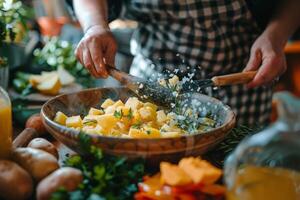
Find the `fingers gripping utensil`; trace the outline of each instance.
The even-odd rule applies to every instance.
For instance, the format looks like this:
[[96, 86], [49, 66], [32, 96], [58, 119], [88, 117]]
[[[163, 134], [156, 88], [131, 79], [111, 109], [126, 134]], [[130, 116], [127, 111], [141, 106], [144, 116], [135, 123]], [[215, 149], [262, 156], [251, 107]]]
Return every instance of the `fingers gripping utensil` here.
[[107, 65], [106, 66], [107, 70], [110, 76], [111, 76], [117, 80], [122, 84], [127, 87], [136, 94], [143, 99], [151, 101], [161, 106], [168, 107], [171, 105], [169, 104], [175, 101], [175, 100], [171, 90], [162, 86], [158, 83], [154, 81], [147, 80], [137, 77], [131, 75], [121, 71], [114, 67]]
[[250, 82], [255, 76], [257, 72], [258, 71], [247, 71], [249, 72], [244, 72], [236, 73], [225, 75], [219, 76], [215, 76], [210, 79], [200, 80], [198, 80], [191, 82], [184, 83], [182, 86], [183, 91], [199, 91], [207, 87], [216, 86], [216, 87], [223, 86], [234, 85], [241, 84], [245, 84]]

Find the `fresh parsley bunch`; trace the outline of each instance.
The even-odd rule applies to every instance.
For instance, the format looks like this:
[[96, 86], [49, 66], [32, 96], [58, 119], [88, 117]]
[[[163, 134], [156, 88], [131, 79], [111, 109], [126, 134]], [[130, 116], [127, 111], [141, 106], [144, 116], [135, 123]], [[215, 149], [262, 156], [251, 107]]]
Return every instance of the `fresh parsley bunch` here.
[[79, 169], [83, 172], [84, 178], [83, 183], [79, 185], [78, 189], [72, 192], [68, 192], [62, 188], [52, 195], [52, 200], [122, 200], [133, 199], [133, 194], [138, 191], [137, 184], [141, 179], [144, 173], [144, 162], [142, 161], [129, 162], [125, 157], [117, 157], [105, 154], [98, 148], [92, 145], [89, 137], [85, 134], [81, 132], [80, 137], [81, 148], [87, 153], [87, 157], [73, 156], [66, 160], [65, 165]]

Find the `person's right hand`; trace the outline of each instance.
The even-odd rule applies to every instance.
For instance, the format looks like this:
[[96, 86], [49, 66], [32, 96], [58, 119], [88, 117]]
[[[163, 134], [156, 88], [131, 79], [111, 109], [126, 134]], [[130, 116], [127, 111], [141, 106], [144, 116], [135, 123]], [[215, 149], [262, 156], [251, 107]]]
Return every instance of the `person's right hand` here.
[[108, 74], [104, 64], [108, 64], [114, 67], [114, 61], [117, 48], [116, 42], [112, 34], [108, 28], [104, 28], [100, 25], [96, 25], [89, 28], [79, 43], [75, 51], [75, 54], [80, 63], [85, 66], [94, 77], [99, 78], [107, 78]]

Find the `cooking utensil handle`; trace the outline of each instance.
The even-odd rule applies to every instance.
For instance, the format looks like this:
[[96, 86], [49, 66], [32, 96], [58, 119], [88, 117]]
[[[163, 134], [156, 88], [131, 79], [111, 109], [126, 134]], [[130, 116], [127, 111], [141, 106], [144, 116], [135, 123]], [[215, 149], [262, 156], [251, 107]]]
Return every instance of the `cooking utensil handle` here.
[[23, 147], [27, 146], [30, 141], [35, 138], [39, 136], [38, 132], [35, 129], [31, 128], [27, 128], [25, 129], [15, 138], [13, 142], [13, 146], [14, 148]]
[[212, 80], [215, 86], [236, 85], [234, 84], [245, 84], [251, 81], [255, 76], [257, 72], [258, 71], [247, 71], [249, 72], [244, 72], [236, 73], [220, 76], [216, 76], [212, 78]]
[[133, 77], [130, 75], [126, 73], [121, 71], [118, 69], [112, 66], [108, 65], [106, 65], [106, 68], [110, 76], [111, 76], [117, 80], [121, 83], [126, 85], [127, 84], [133, 82]]

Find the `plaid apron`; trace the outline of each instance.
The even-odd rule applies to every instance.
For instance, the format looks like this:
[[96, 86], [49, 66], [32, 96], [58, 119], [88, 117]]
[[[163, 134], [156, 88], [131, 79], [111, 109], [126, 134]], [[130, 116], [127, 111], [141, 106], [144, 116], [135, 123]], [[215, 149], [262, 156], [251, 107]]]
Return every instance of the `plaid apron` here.
[[[194, 72], [194, 79], [200, 79], [211, 78], [212, 76], [225, 74], [242, 71], [246, 65], [249, 57], [251, 46], [261, 32], [251, 14], [246, 4], [245, 0], [153, 0], [149, 1], [145, 0], [129, 0], [126, 5], [126, 11], [125, 16], [138, 21], [139, 25], [131, 40], [131, 50], [135, 57], [130, 72], [134, 75], [146, 78], [155, 78], [161, 74], [174, 73], [181, 77], [189, 75], [189, 73]], [[250, 125], [264, 125], [268, 123], [271, 109], [272, 90], [272, 86], [265, 86], [253, 89], [248, 89], [243, 85], [223, 87], [216, 90], [211, 90], [211, 95], [221, 100], [232, 108], [237, 115], [238, 123]]]

